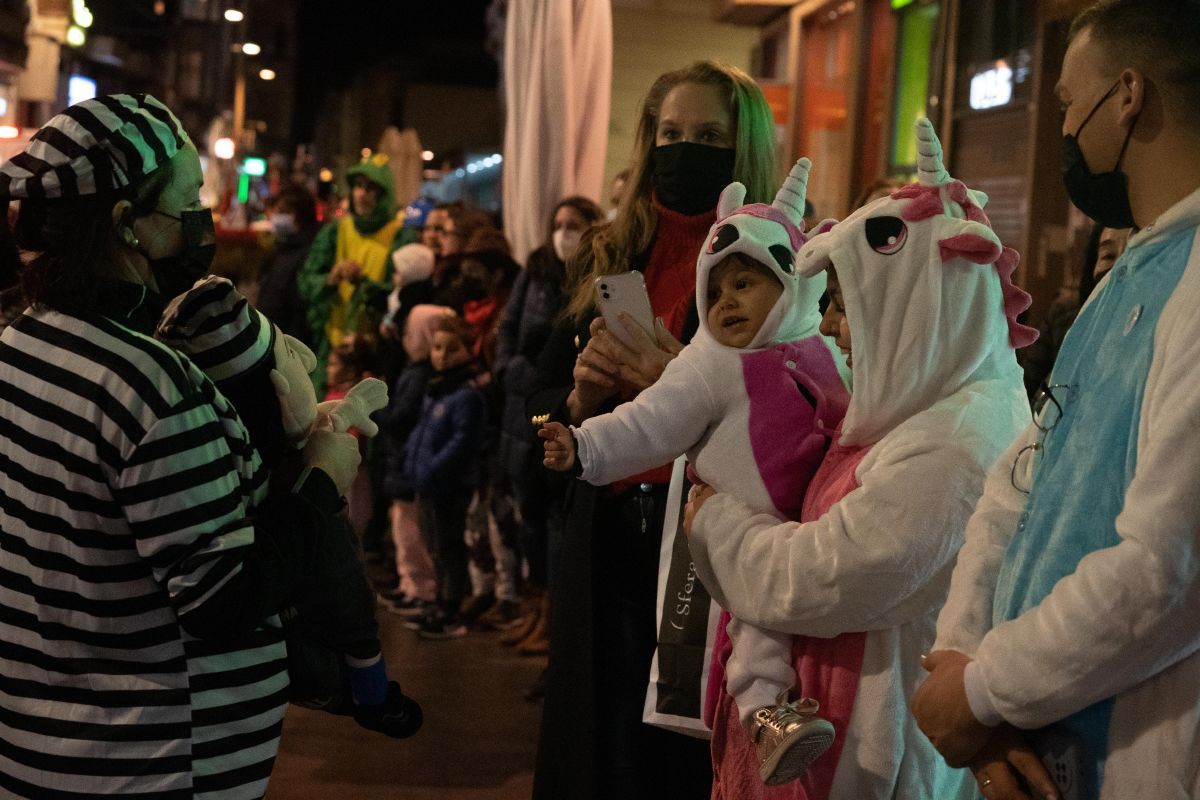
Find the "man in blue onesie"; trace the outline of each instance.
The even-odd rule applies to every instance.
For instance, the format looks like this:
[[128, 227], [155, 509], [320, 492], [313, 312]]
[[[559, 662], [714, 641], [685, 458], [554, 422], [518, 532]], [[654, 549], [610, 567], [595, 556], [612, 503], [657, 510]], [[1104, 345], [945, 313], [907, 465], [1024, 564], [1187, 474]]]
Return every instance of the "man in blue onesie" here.
[[[921, 727], [951, 764], [970, 766], [985, 798], [1029, 797], [1016, 789], [1016, 772], [1026, 774], [1040, 795], [1068, 798], [1200, 798], [1200, 483], [1200, 46], [1199, 0], [1109, 0], [1084, 11], [1074, 22], [1057, 92], [1064, 106], [1063, 171], [1068, 193], [1077, 207], [1107, 227], [1135, 227], [1127, 249], [1078, 317], [1038, 404], [1037, 420], [997, 462], [968, 527], [933, 651], [924, 661], [931, 674], [911, 703]], [[1051, 791], [1025, 744], [1047, 765], [1057, 786]]]

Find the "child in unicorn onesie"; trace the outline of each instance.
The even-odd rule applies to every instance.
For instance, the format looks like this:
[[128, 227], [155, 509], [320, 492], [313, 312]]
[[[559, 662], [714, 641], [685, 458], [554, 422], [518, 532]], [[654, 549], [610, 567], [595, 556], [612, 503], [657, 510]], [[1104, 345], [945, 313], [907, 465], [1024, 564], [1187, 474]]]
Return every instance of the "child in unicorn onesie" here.
[[[605, 485], [686, 453], [696, 474], [775, 519], [796, 519], [805, 490], [847, 405], [848, 395], [832, 345], [819, 334], [818, 299], [826, 286], [823, 274], [801, 280], [795, 273], [795, 253], [804, 240], [800, 227], [810, 161], [800, 159], [772, 204], [743, 205], [745, 187], [734, 182], [721, 193], [716, 219], [697, 264], [696, 298], [700, 327], [694, 340], [670, 363], [659, 380], [632, 401], [569, 430], [554, 422], [543, 428], [548, 468], [567, 470], [578, 460], [582, 478], [596, 485]], [[788, 702], [794, 683], [790, 662], [791, 637], [734, 622], [730, 680], [742, 710], [742, 722], [758, 747], [760, 779], [770, 785], [792, 781], [829, 747], [834, 731], [809, 698]]]
[[1030, 417], [1013, 348], [1030, 343], [1032, 331], [1014, 321], [1030, 299], [1010, 282], [1017, 254], [1001, 246], [981, 208], [987, 198], [946, 175], [931, 124], [917, 122], [920, 181], [873, 202], [807, 242], [798, 255], [798, 273], [812, 278], [828, 268], [831, 301], [821, 328], [847, 355], [853, 374], [853, 393], [836, 438], [808, 488], [798, 521], [782, 522], [718, 487], [696, 488], [684, 516], [697, 573], [716, 601], [738, 621], [793, 635], [793, 678], [812, 693], [837, 733], [833, 745], [796, 783], [768, 790], [752, 778], [754, 751], [737, 719], [728, 642], [717, 640], [710, 680], [713, 718], [714, 799], [787, 798], [810, 800], [954, 800], [974, 797], [971, 773], [948, 768], [915, 725], [906, 705], [922, 673], [919, 657], [933, 642], [935, 620], [963, 534], [988, 468]]

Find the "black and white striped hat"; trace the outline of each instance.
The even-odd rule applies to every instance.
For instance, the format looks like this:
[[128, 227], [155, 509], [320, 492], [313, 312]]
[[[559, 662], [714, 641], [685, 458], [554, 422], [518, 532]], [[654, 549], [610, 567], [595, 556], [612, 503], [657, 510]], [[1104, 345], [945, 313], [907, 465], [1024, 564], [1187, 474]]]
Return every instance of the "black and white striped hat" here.
[[157, 339], [187, 355], [212, 381], [217, 383], [242, 374], [258, 366], [274, 352], [275, 327], [247, 301], [228, 279], [210, 275], [200, 280], [189, 290], [171, 301], [163, 315], [155, 335]]
[[24, 150], [0, 165], [0, 198], [55, 198], [84, 196], [120, 189], [162, 166], [189, 140], [180, 122], [168, 108], [150, 95], [117, 94], [97, 97], [69, 107], [53, 118], [34, 134]]

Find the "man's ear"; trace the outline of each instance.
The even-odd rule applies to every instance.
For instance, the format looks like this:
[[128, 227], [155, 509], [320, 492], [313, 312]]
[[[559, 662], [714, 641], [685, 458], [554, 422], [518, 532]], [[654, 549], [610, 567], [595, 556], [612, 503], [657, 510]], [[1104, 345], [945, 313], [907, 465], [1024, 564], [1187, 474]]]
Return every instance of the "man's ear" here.
[[121, 199], [112, 206], [112, 222], [114, 230], [129, 247], [137, 248], [139, 243], [132, 227], [133, 217], [133, 206], [129, 200]]
[[1122, 125], [1131, 124], [1137, 115], [1141, 113], [1145, 99], [1146, 83], [1146, 78], [1143, 72], [1137, 68], [1131, 67], [1123, 70], [1119, 79], [1123, 91], [1120, 96], [1120, 103], [1118, 120]]

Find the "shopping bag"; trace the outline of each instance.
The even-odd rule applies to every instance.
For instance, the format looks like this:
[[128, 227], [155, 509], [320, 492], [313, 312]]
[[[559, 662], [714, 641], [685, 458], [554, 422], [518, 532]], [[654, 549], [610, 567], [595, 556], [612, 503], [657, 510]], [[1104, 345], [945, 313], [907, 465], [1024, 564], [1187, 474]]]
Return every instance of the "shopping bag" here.
[[667, 497], [660, 555], [657, 595], [657, 615], [658, 643], [652, 660], [643, 715], [643, 722], [698, 738], [710, 739], [711, 733], [702, 718], [710, 664], [721, 609], [712, 599], [697, 577], [683, 529], [683, 513], [691, 483], [686, 476], [686, 457], [681, 457], [675, 461]]

